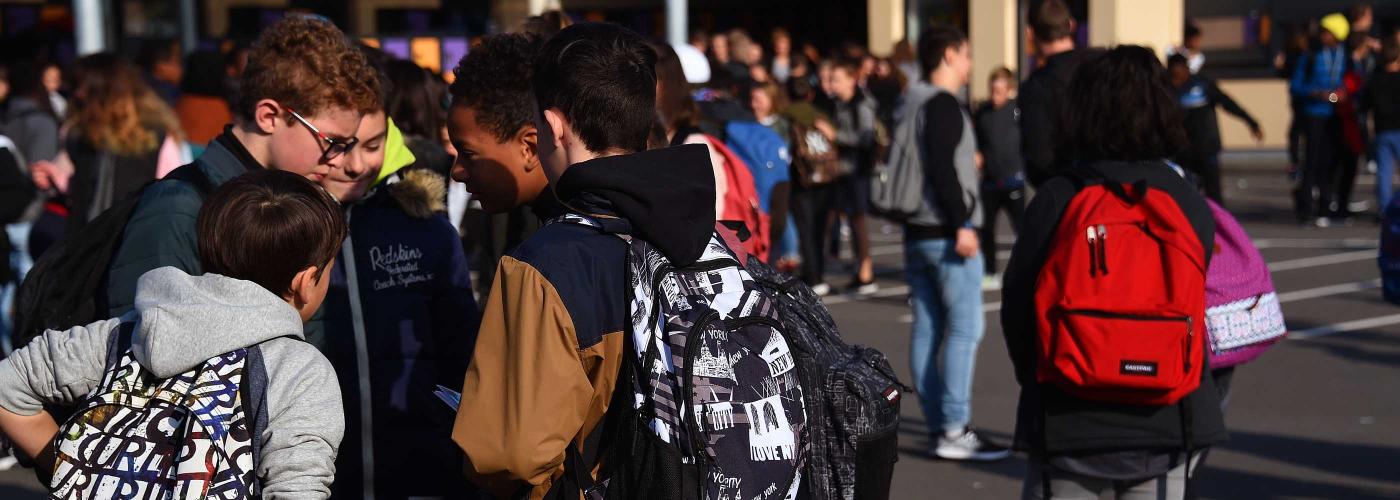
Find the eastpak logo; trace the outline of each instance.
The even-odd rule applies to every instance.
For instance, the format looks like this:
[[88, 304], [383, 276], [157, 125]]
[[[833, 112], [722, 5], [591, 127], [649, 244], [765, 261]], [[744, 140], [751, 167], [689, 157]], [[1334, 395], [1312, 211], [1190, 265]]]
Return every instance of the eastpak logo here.
[[1120, 374], [1126, 375], [1143, 376], [1156, 376], [1158, 373], [1158, 365], [1156, 362], [1125, 360], [1120, 362]]

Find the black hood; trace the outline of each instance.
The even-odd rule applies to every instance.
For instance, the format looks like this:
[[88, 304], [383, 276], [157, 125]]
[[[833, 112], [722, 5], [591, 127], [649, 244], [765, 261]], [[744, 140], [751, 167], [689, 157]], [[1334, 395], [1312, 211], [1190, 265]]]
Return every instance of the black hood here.
[[635, 235], [652, 244], [675, 265], [684, 266], [694, 263], [702, 254], [713, 232], [716, 218], [714, 177], [707, 146], [699, 144], [691, 144], [624, 155], [604, 157], [573, 165], [560, 178], [555, 189], [557, 196], [573, 209], [593, 214], [614, 215], [627, 220], [631, 225]]

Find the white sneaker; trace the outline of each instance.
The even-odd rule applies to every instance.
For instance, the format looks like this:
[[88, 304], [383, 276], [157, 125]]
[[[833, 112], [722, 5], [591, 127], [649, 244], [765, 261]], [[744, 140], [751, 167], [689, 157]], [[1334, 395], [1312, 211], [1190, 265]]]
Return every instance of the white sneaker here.
[[819, 297], [825, 297], [831, 293], [831, 287], [826, 283], [820, 283], [811, 287], [812, 291]]
[[1000, 274], [993, 275], [985, 275], [982, 281], [981, 288], [984, 291], [993, 291], [1000, 290], [1002, 285], [1002, 278]]
[[0, 471], [4, 471], [9, 470], [13, 468], [18, 464], [18, 460], [13, 456], [5, 456], [0, 458]]
[[1007, 458], [1010, 454], [1010, 449], [995, 445], [981, 438], [979, 433], [968, 427], [961, 432], [951, 436], [946, 434], [939, 436], [935, 447], [930, 453], [936, 457], [949, 460], [986, 461], [997, 461]]

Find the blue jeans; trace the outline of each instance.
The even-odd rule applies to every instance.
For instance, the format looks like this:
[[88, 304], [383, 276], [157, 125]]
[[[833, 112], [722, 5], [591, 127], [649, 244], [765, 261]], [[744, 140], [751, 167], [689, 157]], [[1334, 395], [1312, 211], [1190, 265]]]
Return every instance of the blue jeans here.
[[[914, 380], [932, 440], [946, 432], [958, 432], [968, 425], [971, 416], [970, 395], [977, 350], [985, 328], [981, 285], [984, 263], [982, 254], [966, 259], [955, 254], [955, 241], [951, 239], [925, 239], [905, 242], [906, 278], [911, 289], [913, 308], [913, 320], [910, 356]], [[943, 350], [938, 358], [940, 343]]]
[[1377, 200], [1382, 214], [1393, 196], [1392, 176], [1396, 168], [1396, 164], [1400, 159], [1400, 130], [1378, 132], [1374, 140], [1377, 164], [1376, 180]]
[[[15, 223], [3, 226], [5, 234], [0, 234], [0, 237], [8, 237], [15, 248], [11, 255], [0, 256], [0, 265], [11, 265], [15, 270], [20, 281], [32, 266], [33, 262], [27, 250], [30, 230], [32, 223]], [[4, 358], [13, 349], [11, 335], [15, 326], [13, 314], [14, 301], [18, 286], [18, 281], [14, 284], [0, 284], [0, 358]]]

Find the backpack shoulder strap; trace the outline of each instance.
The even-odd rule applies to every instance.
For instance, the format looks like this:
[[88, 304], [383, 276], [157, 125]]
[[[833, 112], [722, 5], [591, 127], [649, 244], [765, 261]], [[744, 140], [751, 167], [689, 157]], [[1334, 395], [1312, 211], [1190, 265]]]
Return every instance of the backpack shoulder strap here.
[[161, 180], [173, 180], [187, 183], [195, 187], [201, 197], [207, 197], [215, 188], [211, 180], [208, 176], [199, 166], [199, 160], [195, 162], [182, 166], [170, 172]]
[[139, 320], [132, 320], [119, 323], [117, 335], [112, 340], [108, 349], [105, 366], [109, 369], [114, 367], [119, 363], [125, 352], [131, 348], [133, 344], [134, 332]]

